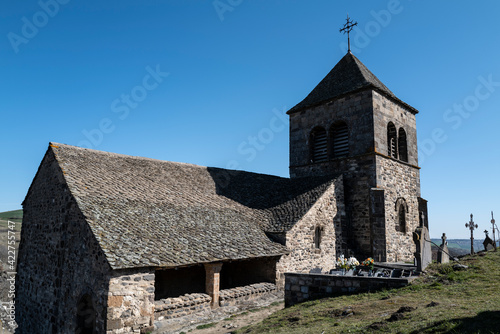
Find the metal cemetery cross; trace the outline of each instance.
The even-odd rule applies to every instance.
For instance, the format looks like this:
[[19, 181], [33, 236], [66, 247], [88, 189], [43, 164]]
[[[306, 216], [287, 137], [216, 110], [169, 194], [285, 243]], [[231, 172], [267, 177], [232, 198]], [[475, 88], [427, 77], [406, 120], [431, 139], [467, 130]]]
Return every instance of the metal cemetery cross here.
[[340, 29], [339, 32], [347, 33], [348, 37], [348, 52], [350, 52], [350, 35], [349, 35], [353, 28], [353, 27], [357, 25], [359, 23], [355, 22], [351, 21], [351, 20], [347, 14], [347, 16], [346, 22], [343, 27], [343, 28]]
[[470, 222], [469, 222], [465, 224], [466, 228], [469, 228], [471, 232], [471, 254], [474, 254], [473, 240], [474, 240], [473, 236], [473, 232], [475, 228], [478, 228], [478, 225], [473, 223], [473, 214], [471, 214], [470, 217], [471, 217]]
[[494, 249], [496, 250], [497, 247], [496, 246], [495, 229], [495, 221], [493, 217], [493, 212], [491, 212], [492, 219], [491, 220], [493, 236]]

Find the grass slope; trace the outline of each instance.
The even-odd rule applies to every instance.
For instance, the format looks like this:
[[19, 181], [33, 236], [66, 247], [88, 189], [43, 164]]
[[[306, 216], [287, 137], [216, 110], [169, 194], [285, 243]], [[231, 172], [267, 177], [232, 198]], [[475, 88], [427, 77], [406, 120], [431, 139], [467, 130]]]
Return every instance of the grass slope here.
[[0, 214], [0, 220], [9, 220], [17, 222], [21, 222], [22, 220], [23, 214], [23, 210], [16, 210], [12, 211], [2, 212]]
[[16, 231], [20, 231], [23, 215], [23, 210], [15, 210], [13, 211], [1, 212], [0, 215], [0, 230], [7, 229], [8, 225], [8, 221], [15, 222], [15, 229]]
[[423, 275], [408, 287], [374, 293], [368, 293], [324, 299], [299, 304], [275, 313], [260, 323], [240, 329], [236, 333], [302, 333], [326, 334], [331, 333], [412, 333], [500, 333], [500, 251], [496, 252], [491, 251], [463, 258], [459, 261], [469, 267], [465, 270], [453, 270], [453, 263], [444, 265], [431, 264]]

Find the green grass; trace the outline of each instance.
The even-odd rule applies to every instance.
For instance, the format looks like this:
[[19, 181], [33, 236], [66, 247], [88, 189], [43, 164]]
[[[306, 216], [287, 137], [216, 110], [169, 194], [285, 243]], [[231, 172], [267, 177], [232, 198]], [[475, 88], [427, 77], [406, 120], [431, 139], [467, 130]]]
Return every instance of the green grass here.
[[15, 220], [21, 223], [23, 215], [23, 210], [15, 210], [13, 211], [1, 212], [0, 215], [0, 219], [3, 220]]
[[211, 323], [210, 323], [197, 326], [196, 329], [203, 329], [210, 328], [216, 326], [217, 323], [215, 322]]
[[0, 229], [5, 229], [9, 226], [8, 221], [15, 222], [15, 230], [20, 232], [23, 214], [23, 210], [15, 210], [13, 211], [1, 212], [0, 215]]
[[381, 333], [408, 333], [412, 334], [423, 333], [500, 333], [500, 252], [490, 252], [461, 259], [461, 263], [470, 266], [467, 270], [453, 270], [452, 264], [441, 265], [433, 264], [427, 268], [426, 274], [414, 281], [412, 285], [404, 288], [317, 300], [304, 303], [276, 312], [260, 323], [239, 329], [236, 333], [305, 333]]

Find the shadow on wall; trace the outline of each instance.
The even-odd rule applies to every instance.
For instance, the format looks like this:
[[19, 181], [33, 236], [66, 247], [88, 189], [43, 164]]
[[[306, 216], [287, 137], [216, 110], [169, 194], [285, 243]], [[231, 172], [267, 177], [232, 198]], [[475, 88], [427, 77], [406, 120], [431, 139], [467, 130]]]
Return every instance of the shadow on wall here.
[[216, 184], [216, 190], [217, 194], [228, 198], [253, 209], [259, 209], [264, 210], [279, 206], [317, 189], [318, 193], [322, 193], [329, 186], [326, 182], [335, 178], [334, 176], [291, 179], [242, 171], [221, 169], [219, 168], [208, 167], [208, 171]]

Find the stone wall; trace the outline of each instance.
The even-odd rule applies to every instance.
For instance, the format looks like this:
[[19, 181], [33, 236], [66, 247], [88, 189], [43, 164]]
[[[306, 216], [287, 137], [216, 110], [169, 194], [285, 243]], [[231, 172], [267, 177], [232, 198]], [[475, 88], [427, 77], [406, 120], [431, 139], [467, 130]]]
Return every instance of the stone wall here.
[[370, 191], [370, 219], [371, 233], [372, 245], [371, 243], [372, 252], [371, 257], [379, 262], [385, 262], [387, 253], [386, 240], [386, 236], [385, 193], [384, 189], [378, 188], [372, 188]]
[[211, 310], [211, 298], [208, 294], [200, 293], [195, 293], [193, 294], [188, 294], [175, 298], [167, 298], [155, 301], [154, 303], [155, 313], [155, 320], [160, 321], [184, 316], [200, 312]]
[[387, 129], [389, 122], [393, 122], [398, 132], [400, 128], [405, 129], [407, 141], [408, 163], [417, 167], [418, 163], [417, 134], [416, 131], [416, 118], [414, 114], [400, 104], [394, 102], [386, 97], [375, 91], [373, 91], [373, 103], [374, 125], [375, 151], [384, 155], [388, 155]]
[[[384, 189], [385, 197], [386, 242], [387, 256], [386, 261], [392, 262], [397, 261], [413, 261], [415, 249], [412, 234], [419, 225], [419, 202], [418, 198], [420, 195], [419, 169], [414, 167], [394, 160], [394, 159], [378, 156], [377, 159], [377, 174], [379, 181], [379, 187]], [[398, 223], [398, 210], [396, 203], [400, 197], [406, 202], [408, 210], [406, 214], [406, 232], [397, 231], [396, 226]]]
[[[412, 238], [412, 232], [419, 226], [419, 218], [420, 176], [418, 164], [418, 156], [415, 114], [399, 104], [394, 102], [374, 91], [373, 97], [374, 111], [375, 149], [378, 154], [376, 160], [377, 187], [384, 189], [385, 203], [385, 209], [386, 261], [412, 261], [415, 250], [415, 245]], [[407, 142], [408, 162], [406, 163], [394, 158], [387, 156], [388, 147], [387, 126], [389, 122], [393, 123], [398, 131], [402, 128], [406, 133]], [[406, 214], [406, 232], [397, 231], [396, 227], [399, 221], [396, 203], [399, 199], [403, 199], [407, 206], [408, 210]]]
[[408, 285], [414, 278], [381, 278], [358, 276], [339, 276], [318, 274], [285, 273], [285, 308], [301, 302], [334, 296], [386, 289], [399, 288]]
[[[174, 298], [165, 298], [154, 302], [155, 314], [155, 321], [162, 321], [200, 313], [208, 313], [212, 311], [211, 304], [211, 298], [208, 294], [200, 293], [186, 294], [182, 296]], [[227, 307], [232, 306], [241, 307], [246, 305], [250, 305], [253, 301], [278, 295], [276, 285], [271, 283], [259, 283], [230, 289], [220, 290], [219, 299], [219, 303], [220, 307]]]
[[242, 311], [269, 306], [273, 303], [283, 301], [284, 295], [283, 290], [279, 291], [274, 284], [262, 283], [230, 289], [222, 290], [219, 298], [221, 307], [214, 309], [210, 308], [211, 301], [208, 294], [187, 294], [181, 297], [155, 301], [155, 329], [154, 333], [170, 333], [193, 332], [198, 325], [219, 321], [227, 318]]
[[16, 283], [16, 320], [19, 326], [16, 333], [75, 333], [78, 325], [88, 326], [99, 333], [105, 332], [106, 316], [106, 302], [110, 269], [104, 255], [78, 207], [67, 189], [63, 173], [56, 163], [54, 154], [50, 150], [45, 156], [23, 204], [24, 214], [18, 260]]
[[[291, 230], [286, 233], [286, 246], [290, 249], [290, 253], [281, 257], [276, 266], [276, 284], [281, 291], [284, 287], [284, 272], [308, 272], [313, 268], [319, 267], [328, 270], [334, 268], [334, 263], [336, 255], [336, 241], [341, 240], [340, 227], [341, 222], [340, 218], [343, 210], [343, 178], [339, 177], [313, 206], [300, 221], [297, 222]], [[316, 227], [321, 227], [321, 240], [320, 247], [316, 249], [314, 240]]]
[[277, 290], [276, 285], [271, 283], [259, 283], [220, 291], [220, 307], [231, 306], [236, 306], [240, 304], [243, 304], [249, 301], [255, 300], [274, 292]]
[[76, 200], [69, 194], [64, 177], [64, 173], [56, 163], [54, 154], [49, 150], [44, 158], [24, 203], [24, 214], [16, 282], [16, 320], [19, 326], [18, 333], [66, 333], [90, 330], [100, 333], [130, 333], [151, 327], [153, 323], [154, 279], [154, 271], [112, 271], [98, 243], [78, 207]]
[[310, 159], [310, 133], [315, 127], [320, 126], [326, 130], [330, 139], [330, 129], [332, 125], [339, 121], [343, 121], [347, 124], [349, 132], [349, 155], [352, 156], [362, 155], [373, 151], [373, 114], [372, 91], [369, 89], [339, 98], [325, 104], [312, 107], [290, 115], [290, 173], [291, 177], [309, 175], [308, 169], [311, 164]]
[[308, 176], [317, 175], [335, 175], [342, 174], [345, 194], [345, 210], [342, 214], [341, 218], [342, 222], [341, 227], [343, 238], [343, 244], [339, 244], [337, 252], [347, 255], [354, 254], [362, 254], [367, 256], [371, 255], [370, 215], [368, 210], [370, 203], [370, 187], [376, 187], [376, 167], [374, 154], [366, 154], [360, 156], [350, 157], [343, 159], [337, 159], [326, 162], [313, 164], [306, 169], [301, 169], [302, 173]]
[[107, 304], [107, 329], [106, 333], [111, 334], [145, 332], [153, 330], [155, 305], [154, 302], [154, 283], [155, 279], [154, 270], [143, 268], [139, 270], [121, 270], [113, 272], [112, 276], [109, 283], [109, 290]]

